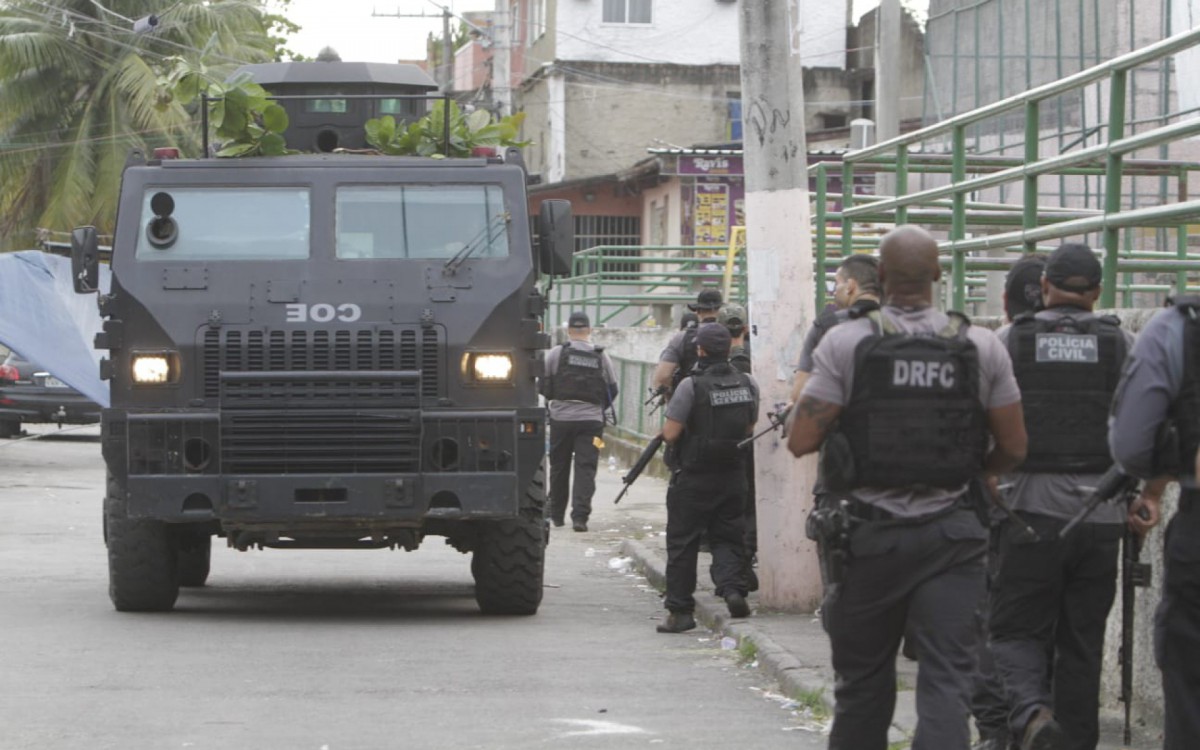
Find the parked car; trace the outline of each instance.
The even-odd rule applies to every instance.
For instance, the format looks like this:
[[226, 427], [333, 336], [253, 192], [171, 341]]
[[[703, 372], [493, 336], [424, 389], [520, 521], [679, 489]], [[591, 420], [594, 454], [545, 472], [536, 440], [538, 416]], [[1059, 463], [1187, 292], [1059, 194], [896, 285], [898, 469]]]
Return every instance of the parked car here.
[[99, 422], [102, 407], [35, 364], [28, 362], [13, 351], [0, 366], [0, 438], [10, 438], [19, 435], [22, 423], [88, 424]]

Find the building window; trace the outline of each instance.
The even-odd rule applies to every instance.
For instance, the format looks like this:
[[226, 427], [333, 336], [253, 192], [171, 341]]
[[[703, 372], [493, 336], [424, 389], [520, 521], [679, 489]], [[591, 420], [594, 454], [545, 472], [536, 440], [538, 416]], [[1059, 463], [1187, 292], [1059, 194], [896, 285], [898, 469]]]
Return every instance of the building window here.
[[546, 0], [533, 0], [530, 4], [530, 12], [528, 42], [531, 47], [535, 41], [544, 35], [546, 24], [546, 10], [545, 6]]
[[641, 218], [633, 216], [585, 216], [575, 215], [574, 219], [576, 252], [600, 245], [624, 247], [609, 249], [605, 254], [609, 257], [598, 270], [594, 264], [585, 273], [595, 273], [599, 270], [604, 273], [626, 272], [633, 273], [638, 270], [638, 264], [621, 262], [612, 258], [617, 257], [636, 257], [640, 255], [641, 231]]
[[822, 129], [838, 129], [847, 127], [847, 117], [845, 114], [821, 113], [819, 115]]
[[602, 22], [610, 23], [648, 24], [652, 22], [652, 0], [604, 0]]

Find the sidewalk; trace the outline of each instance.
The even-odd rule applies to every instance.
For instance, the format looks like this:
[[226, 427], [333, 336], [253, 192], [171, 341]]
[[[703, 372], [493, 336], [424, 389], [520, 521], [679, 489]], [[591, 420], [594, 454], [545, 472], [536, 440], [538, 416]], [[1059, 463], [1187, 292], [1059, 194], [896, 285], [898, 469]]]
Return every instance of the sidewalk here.
[[[702, 553], [699, 562], [696, 617], [699, 623], [724, 636], [736, 638], [740, 644], [751, 642], [759, 668], [779, 685], [780, 692], [806, 706], [822, 703], [826, 714], [832, 716], [834, 675], [830, 663], [829, 641], [817, 617], [811, 613], [780, 612], [762, 608], [755, 593], [748, 597], [753, 610], [751, 618], [732, 620], [722, 599], [716, 598], [708, 572], [709, 557]], [[665, 581], [666, 482], [647, 475], [641, 476], [617, 506], [611, 504], [623, 486], [621, 477], [628, 467], [621, 466], [611, 472], [603, 460], [598, 473], [589, 532], [575, 537], [593, 537], [589, 541], [610, 540], [621, 554], [633, 558], [651, 585], [662, 591]], [[907, 747], [916, 725], [915, 696], [917, 664], [900, 656], [897, 660], [898, 692], [890, 739], [897, 749]], [[1122, 727], [1118, 704], [1102, 714], [1099, 750], [1148, 750], [1161, 747], [1160, 732], [1136, 727], [1133, 745], [1121, 743]], [[648, 637], [667, 639], [673, 636], [658, 634], [648, 627]], [[562, 531], [553, 530], [551, 544]]]

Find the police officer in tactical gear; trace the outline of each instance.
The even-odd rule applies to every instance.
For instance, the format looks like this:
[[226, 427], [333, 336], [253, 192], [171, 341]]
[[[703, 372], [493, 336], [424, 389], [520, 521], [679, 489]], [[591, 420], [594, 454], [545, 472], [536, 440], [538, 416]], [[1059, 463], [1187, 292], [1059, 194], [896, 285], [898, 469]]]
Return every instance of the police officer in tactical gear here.
[[[591, 330], [589, 318], [584, 312], [572, 312], [568, 319], [567, 342], [546, 352], [542, 393], [549, 400], [550, 434], [550, 501], [548, 511], [554, 526], [563, 526], [570, 495], [572, 526], [576, 532], [587, 532], [606, 411], [618, 391], [613, 366], [602, 348], [593, 346], [589, 341]], [[569, 484], [572, 461], [574, 465], [574, 485], [571, 493]]]
[[[1116, 392], [1108, 427], [1108, 441], [1114, 460], [1124, 473], [1144, 479], [1178, 479], [1180, 486], [1178, 509], [1168, 525], [1164, 541], [1164, 567], [1161, 599], [1154, 617], [1154, 655], [1162, 674], [1164, 719], [1163, 750], [1189, 750], [1200, 747], [1200, 609], [1200, 501], [1200, 357], [1200, 297], [1182, 294], [1170, 302], [1167, 309], [1159, 311], [1140, 332]], [[1127, 520], [1136, 533], [1143, 534], [1160, 519], [1159, 499], [1145, 491], [1130, 507]]]
[[694, 596], [697, 574], [697, 557], [702, 537], [707, 536], [712, 551], [712, 573], [717, 595], [723, 597], [733, 618], [749, 616], [743, 542], [743, 511], [747, 490], [744, 468], [744, 452], [736, 444], [750, 434], [757, 419], [758, 389], [752, 377], [733, 368], [728, 361], [731, 337], [726, 327], [714, 322], [699, 325], [695, 337], [699, 366], [681, 382], [668, 406], [662, 435], [668, 446], [668, 465], [674, 470], [667, 496], [667, 553], [665, 606], [670, 615], [656, 630], [666, 633], [678, 633], [694, 628]]
[[1121, 329], [1117, 318], [1092, 314], [1100, 292], [1101, 266], [1090, 247], [1070, 242], [1056, 249], [1047, 259], [1041, 284], [1045, 310], [1023, 314], [996, 333], [1008, 349], [1021, 392], [1029, 438], [1027, 459], [1010, 479], [1007, 503], [1038, 536], [1032, 540], [1026, 530], [1006, 521], [999, 536], [997, 569], [990, 601], [990, 649], [1008, 698], [1012, 736], [1020, 740], [1022, 750], [1094, 750], [1099, 739], [1098, 706], [1105, 622], [1114, 599], [1125, 508], [1103, 504], [1064, 540], [1058, 534], [1086, 501], [1088, 491], [1112, 465], [1106, 439], [1106, 415], [1133, 337]]
[[[744, 516], [745, 531], [744, 542], [746, 565], [746, 575], [748, 590], [752, 592], [759, 589], [757, 574], [754, 569], [757, 548], [755, 470], [753, 449], [745, 450], [745, 467], [747, 482], [747, 492]], [[730, 333], [731, 343], [729, 360], [731, 365], [740, 372], [751, 375], [751, 358], [746, 346], [747, 324], [748, 318], [745, 308], [740, 304], [730, 303], [724, 305], [718, 313], [717, 322], [726, 326]]]
[[[977, 617], [980, 638], [978, 663], [973, 679], [971, 709], [980, 738], [971, 750], [1010, 750], [1009, 715], [1010, 711], [1001, 681], [996, 673], [987, 636], [988, 621], [990, 608], [986, 599], [980, 605]], [[1039, 253], [1023, 255], [1007, 272], [1002, 298], [1008, 324], [1023, 314], [1032, 314], [1043, 309], [1041, 284], [1047, 256]], [[999, 508], [992, 507], [989, 522], [988, 591], [992, 590], [998, 559], [998, 551], [1005, 515]], [[999, 488], [993, 487], [989, 490], [996, 494]]]
[[976, 607], [984, 592], [985, 529], [965, 500], [967, 481], [983, 472], [998, 473], [1014, 468], [1024, 458], [1026, 441], [1019, 393], [1006, 352], [993, 334], [932, 308], [933, 283], [940, 278], [937, 243], [925, 230], [901, 225], [882, 238], [879, 271], [885, 307], [829, 330], [814, 353], [814, 369], [793, 412], [787, 446], [796, 457], [815, 452], [824, 444], [825, 480], [830, 491], [840, 493], [851, 519], [839, 596], [828, 596], [822, 611], [836, 677], [834, 718], [828, 747], [835, 750], [885, 750], [895, 700], [897, 651], [906, 630], [913, 636], [921, 667], [916, 690], [918, 719], [913, 750], [945, 750], [969, 746], [968, 705], [971, 675], [977, 655]]
[[835, 274], [833, 301], [836, 308], [821, 313], [810, 327], [803, 344], [793, 383], [790, 402], [794, 404], [798, 400], [809, 375], [813, 368], [813, 353], [825, 334], [835, 326], [850, 319], [852, 315], [863, 314], [877, 308], [881, 291], [878, 276], [878, 259], [871, 255], [863, 254], [854, 254], [843, 259]]
[[[690, 375], [697, 361], [694, 340], [698, 328], [683, 328], [672, 337], [662, 352], [658, 363], [652, 377], [652, 386], [657, 389], [663, 387], [672, 392], [686, 376]], [[719, 289], [706, 288], [699, 292], [695, 303], [688, 304], [688, 308], [697, 315], [699, 324], [715, 321], [723, 302], [722, 294]]]

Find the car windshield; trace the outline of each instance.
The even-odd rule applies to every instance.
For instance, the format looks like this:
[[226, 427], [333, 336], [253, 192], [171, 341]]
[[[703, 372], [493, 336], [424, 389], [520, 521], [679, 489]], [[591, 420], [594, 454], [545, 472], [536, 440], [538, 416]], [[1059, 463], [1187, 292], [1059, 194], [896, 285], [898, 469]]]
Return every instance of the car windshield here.
[[502, 188], [498, 185], [434, 185], [347, 186], [337, 189], [336, 228], [337, 257], [344, 259], [398, 258], [449, 260], [453, 258], [500, 258], [509, 255], [507, 224], [509, 215], [504, 204]]
[[[296, 187], [271, 187], [237, 188], [225, 187], [193, 188], [151, 187], [144, 192], [136, 255], [141, 260], [173, 260], [218, 259], [225, 260], [306, 259], [310, 252], [310, 198], [308, 189]], [[171, 243], [150, 242], [149, 228], [156, 216], [150, 204], [155, 195], [168, 194], [174, 204], [170, 217], [176, 223], [178, 235]]]

